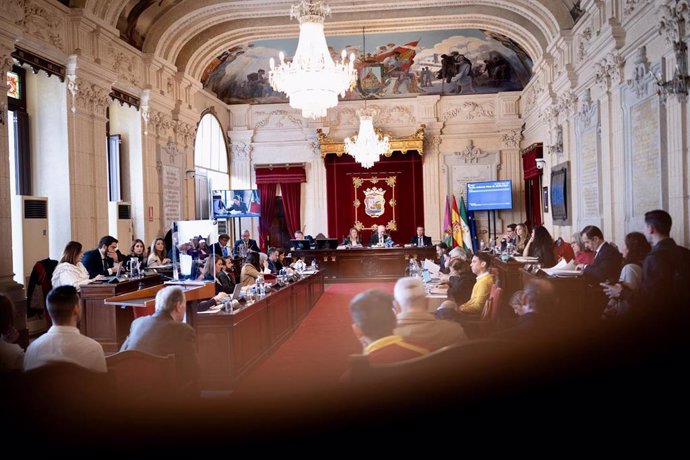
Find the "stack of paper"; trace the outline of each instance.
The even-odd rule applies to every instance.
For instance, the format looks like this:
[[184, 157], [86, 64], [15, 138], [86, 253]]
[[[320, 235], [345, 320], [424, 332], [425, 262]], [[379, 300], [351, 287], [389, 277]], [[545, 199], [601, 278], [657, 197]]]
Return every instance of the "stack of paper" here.
[[567, 263], [564, 259], [561, 259], [556, 266], [550, 268], [542, 269], [545, 273], [551, 276], [579, 276], [583, 273], [575, 268], [576, 267], [574, 259]]
[[428, 269], [431, 276], [433, 277], [437, 277], [439, 276], [440, 266], [429, 259], [425, 259], [423, 263], [423, 267], [424, 269]]

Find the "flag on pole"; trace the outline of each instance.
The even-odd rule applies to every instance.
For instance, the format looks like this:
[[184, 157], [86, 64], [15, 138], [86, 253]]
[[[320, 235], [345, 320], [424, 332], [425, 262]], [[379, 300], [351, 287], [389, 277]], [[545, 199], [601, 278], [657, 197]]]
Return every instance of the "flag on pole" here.
[[446, 196], [446, 201], [444, 222], [443, 229], [443, 241], [448, 247], [452, 249], [453, 245], [452, 228], [451, 215], [450, 201], [448, 196]]
[[467, 215], [469, 220], [470, 232], [472, 243], [472, 249], [475, 254], [479, 251], [479, 244], [476, 225], [476, 220], [474, 215], [474, 211], [468, 211]]
[[451, 218], [453, 234], [453, 246], [463, 247], [463, 243], [462, 230], [458, 208], [457, 202], [453, 194], [453, 202], [452, 207]]
[[464, 247], [465, 251], [473, 251], [473, 247], [470, 227], [464, 197], [461, 196], [460, 211], [460, 221], [462, 232], [462, 243]]

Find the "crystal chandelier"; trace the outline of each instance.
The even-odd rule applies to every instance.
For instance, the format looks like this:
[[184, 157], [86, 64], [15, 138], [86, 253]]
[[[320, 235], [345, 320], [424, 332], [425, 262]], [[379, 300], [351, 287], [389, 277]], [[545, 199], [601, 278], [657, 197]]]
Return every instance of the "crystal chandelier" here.
[[373, 125], [374, 110], [366, 108], [366, 98], [365, 101], [365, 109], [357, 111], [360, 121], [359, 133], [352, 141], [349, 137], [344, 139], [345, 147], [345, 152], [354, 157], [355, 161], [361, 164], [362, 167], [367, 169], [372, 167], [382, 154], [388, 151], [390, 145], [388, 136], [384, 136], [382, 140], [375, 132]]
[[269, 82], [275, 90], [283, 92], [288, 96], [291, 107], [302, 110], [302, 116], [314, 119], [325, 116], [327, 109], [336, 106], [338, 102], [338, 94], [344, 96], [346, 91], [354, 86], [356, 76], [354, 65], [354, 54], [350, 55], [349, 63], [346, 59], [346, 50], [342, 51], [341, 61], [334, 63], [327, 46], [323, 25], [325, 16], [330, 15], [330, 7], [322, 1], [309, 1], [303, 0], [291, 7], [290, 18], [296, 18], [300, 24], [300, 31], [297, 49], [291, 62], [286, 62], [284, 52], [279, 53], [280, 63], [276, 68], [274, 59], [270, 58]]

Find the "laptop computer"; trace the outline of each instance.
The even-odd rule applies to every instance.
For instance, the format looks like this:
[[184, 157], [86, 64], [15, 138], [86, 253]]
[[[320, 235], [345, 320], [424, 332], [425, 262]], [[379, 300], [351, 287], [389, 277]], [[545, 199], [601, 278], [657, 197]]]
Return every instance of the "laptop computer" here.
[[298, 249], [296, 250], [305, 249], [307, 250], [310, 249], [310, 241], [308, 240], [291, 239], [290, 242], [291, 248]]
[[325, 238], [327, 239], [323, 239], [315, 240], [317, 248], [318, 249], [336, 249], [338, 245], [338, 240], [333, 238]]
[[117, 283], [119, 282], [119, 278], [122, 272], [122, 268], [123, 264], [121, 262], [115, 275], [107, 276], [106, 276], [100, 280], [100, 282], [105, 283]]
[[425, 284], [431, 282], [431, 280], [430, 271], [427, 269], [423, 269], [422, 272], [422, 278]]
[[239, 300], [242, 286], [243, 285], [239, 283], [235, 285], [231, 299], [232, 300]]

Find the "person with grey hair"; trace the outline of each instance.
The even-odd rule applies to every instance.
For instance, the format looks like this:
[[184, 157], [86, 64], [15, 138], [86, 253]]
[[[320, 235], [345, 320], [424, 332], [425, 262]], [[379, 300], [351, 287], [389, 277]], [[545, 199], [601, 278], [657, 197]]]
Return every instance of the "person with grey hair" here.
[[186, 303], [183, 290], [175, 286], [168, 286], [157, 292], [155, 299], [155, 315], [140, 317], [132, 323], [129, 335], [121, 347], [121, 351], [130, 350], [137, 350], [160, 356], [175, 355], [176, 361], [179, 393], [190, 396], [198, 396], [199, 365], [196, 353], [196, 341], [194, 329], [183, 321], [186, 310]]
[[556, 326], [552, 314], [557, 298], [553, 285], [547, 280], [534, 279], [528, 282], [522, 290], [518, 299], [511, 298], [510, 304], [518, 318], [513, 327], [499, 332], [493, 335], [498, 338], [517, 340], [536, 340], [544, 338], [548, 333], [552, 333], [556, 336], [555, 330]]
[[576, 260], [576, 264], [582, 264], [587, 265], [592, 263], [594, 259], [594, 252], [585, 247], [580, 232], [575, 232], [572, 236], [570, 243]]
[[397, 317], [397, 326], [394, 333], [412, 342], [425, 344], [434, 349], [457, 343], [466, 339], [462, 326], [456, 322], [435, 318], [434, 314], [428, 311], [425, 286], [419, 278], [406, 277], [398, 280], [394, 288], [394, 298], [401, 311]]

